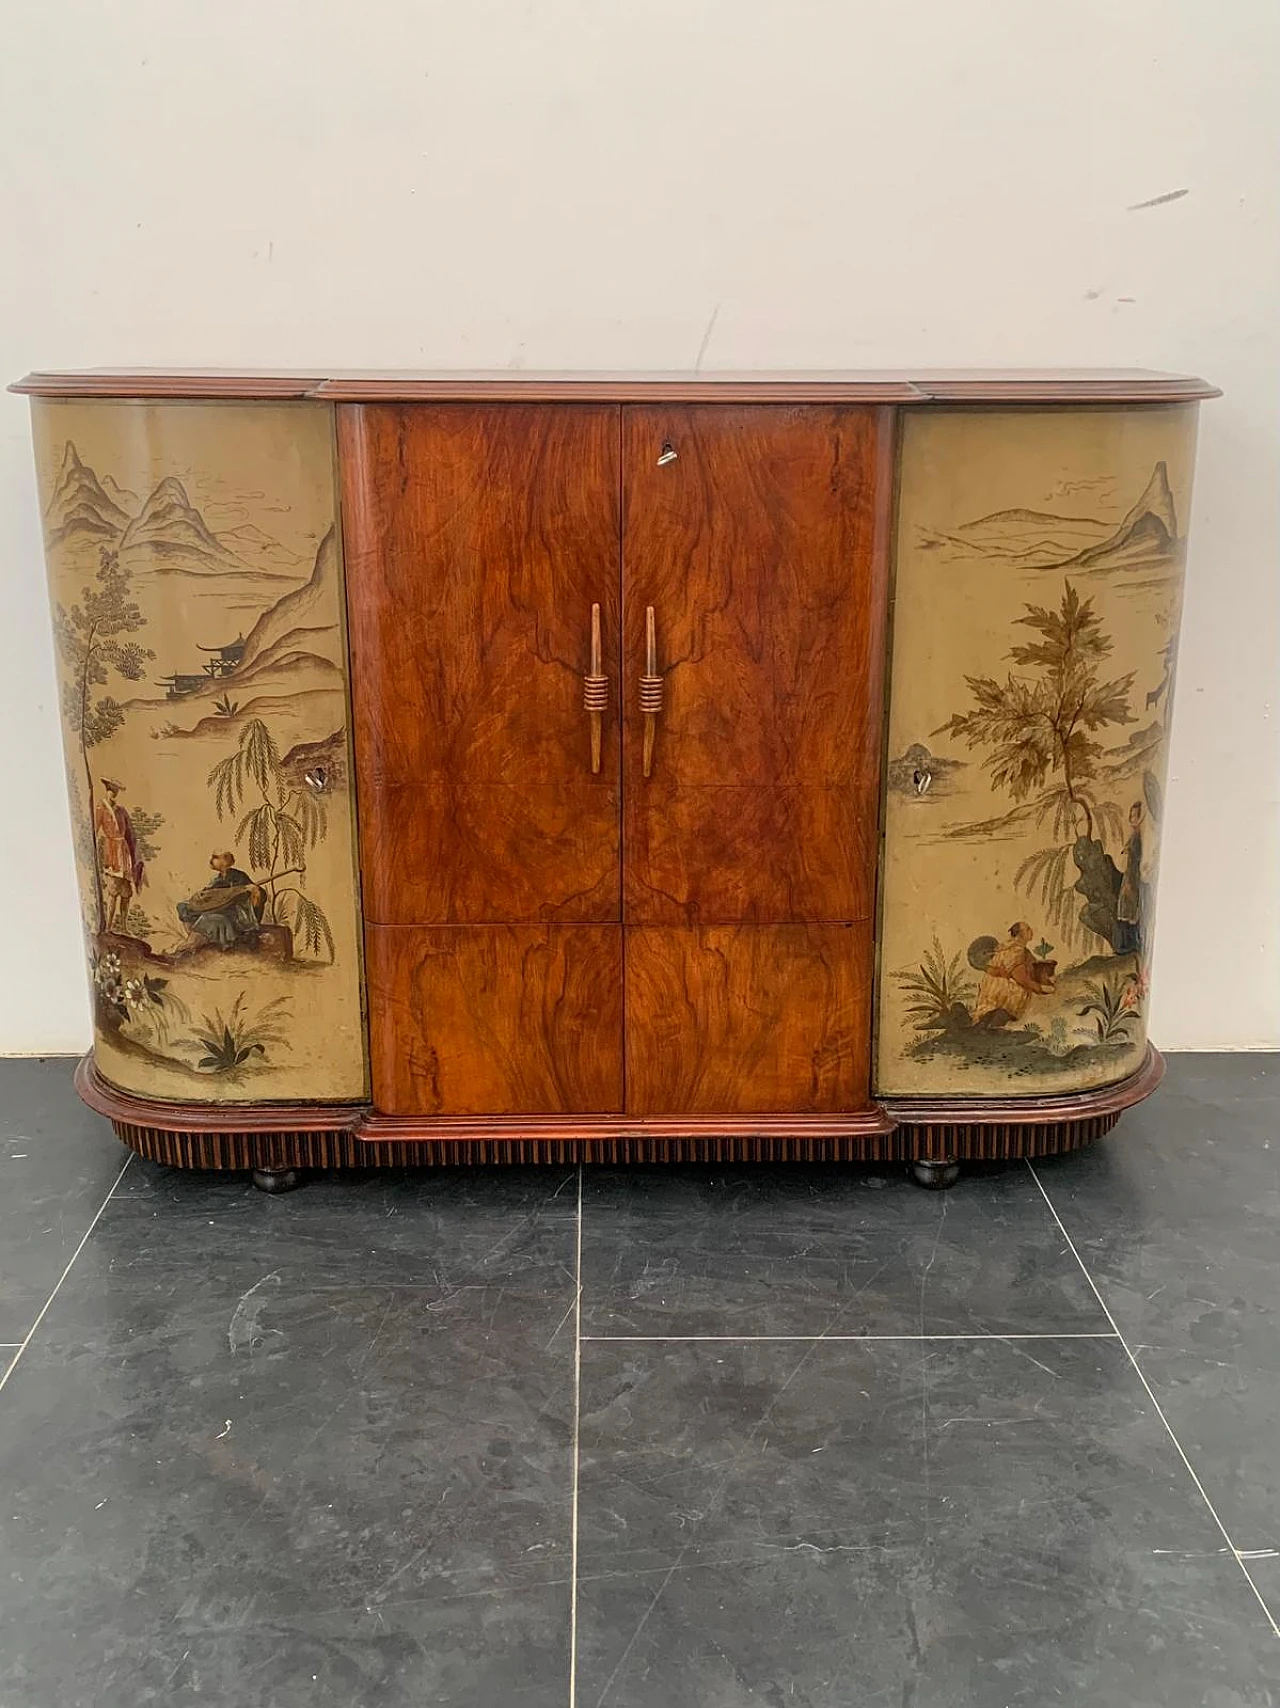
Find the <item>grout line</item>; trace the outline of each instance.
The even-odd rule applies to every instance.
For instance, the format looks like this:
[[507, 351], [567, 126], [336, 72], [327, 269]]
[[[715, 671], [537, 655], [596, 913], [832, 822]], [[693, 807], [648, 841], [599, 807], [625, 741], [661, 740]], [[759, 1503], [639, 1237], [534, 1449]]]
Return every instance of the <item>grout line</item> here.
[[588, 1335], [579, 1337], [584, 1343], [713, 1343], [720, 1344], [829, 1342], [833, 1343], [886, 1342], [928, 1342], [1092, 1340], [1121, 1338], [1116, 1330], [1052, 1333], [948, 1333], [905, 1335], [874, 1334], [714, 1335]]
[[1235, 1559], [1254, 1594], [1275, 1636], [1280, 1638], [1280, 1626], [1246, 1564], [1248, 1553], [1237, 1548], [1174, 1431], [1159, 1401], [1078, 1250], [1029, 1157], [1026, 1164], [1053, 1218], [1119, 1340], [1130, 1363], [1203, 1501], [1227, 1545], [1227, 1550]]
[[0, 1392], [4, 1388], [55, 1299], [70, 1271], [88, 1241], [133, 1159], [132, 1151], [127, 1157], [115, 1180], [29, 1330], [0, 1379]]
[[578, 1165], [575, 1273], [573, 1431], [571, 1487], [571, 1559], [569, 1696], [569, 1708], [576, 1708], [578, 1570], [579, 1454], [582, 1338], [581, 1331], [582, 1276], [582, 1201], [583, 1165]]

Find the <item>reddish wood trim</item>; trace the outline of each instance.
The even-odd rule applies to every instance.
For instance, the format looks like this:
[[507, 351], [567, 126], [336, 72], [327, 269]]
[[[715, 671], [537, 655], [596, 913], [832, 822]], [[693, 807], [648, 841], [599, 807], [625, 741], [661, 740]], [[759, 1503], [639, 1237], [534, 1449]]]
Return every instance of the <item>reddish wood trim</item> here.
[[879, 1163], [918, 1160], [1004, 1161], [1055, 1154], [1089, 1144], [1111, 1130], [1120, 1117], [1114, 1114], [1050, 1125], [1027, 1126], [1012, 1122], [947, 1130], [903, 1125], [888, 1130], [823, 1136], [774, 1136], [756, 1133], [657, 1135], [633, 1132], [598, 1139], [429, 1137], [417, 1140], [363, 1140], [347, 1129], [266, 1133], [232, 1131], [190, 1133], [118, 1120], [112, 1123], [120, 1140], [145, 1158], [170, 1166], [204, 1169], [340, 1169], [379, 1167], [523, 1165], [733, 1163]]
[[140, 1097], [116, 1088], [100, 1074], [91, 1052], [79, 1061], [73, 1084], [85, 1105], [113, 1121], [134, 1122], [184, 1133], [220, 1133], [234, 1128], [257, 1133], [327, 1131], [352, 1126], [364, 1112], [365, 1105], [302, 1103], [190, 1103]]
[[158, 399], [294, 400], [312, 397], [323, 380], [315, 375], [186, 371], [122, 371], [99, 370], [80, 373], [32, 373], [7, 388], [13, 393], [58, 398]]
[[1029, 403], [1147, 403], [1196, 401], [1222, 396], [1221, 389], [1197, 377], [1134, 368], [1130, 370], [994, 370], [986, 371], [942, 370], [913, 374], [913, 381], [930, 402]]
[[775, 1138], [751, 1134], [662, 1137], [633, 1134], [592, 1141], [565, 1139], [435, 1139], [365, 1143], [348, 1132], [259, 1135], [248, 1133], [188, 1134], [118, 1121], [112, 1124], [121, 1142], [149, 1160], [175, 1167], [227, 1170], [309, 1168], [325, 1170], [375, 1167], [542, 1166], [667, 1164], [905, 1162], [913, 1156], [905, 1129], [840, 1137]]
[[1151, 1093], [1163, 1075], [1163, 1061], [1153, 1048], [1138, 1073], [1112, 1087], [1042, 1098], [893, 1100], [842, 1116], [677, 1117], [636, 1120], [625, 1117], [419, 1118], [380, 1116], [366, 1108], [337, 1105], [191, 1105], [133, 1097], [106, 1084], [87, 1055], [76, 1070], [76, 1089], [90, 1107], [109, 1118], [122, 1142], [150, 1159], [172, 1166], [216, 1169], [603, 1163], [907, 1161], [920, 1158], [995, 1161], [1054, 1154], [1090, 1143], [1112, 1130], [1124, 1110]]
[[1040, 1125], [1010, 1121], [980, 1125], [964, 1124], [916, 1124], [897, 1127], [910, 1159], [938, 1161], [1010, 1161], [1061, 1154], [1090, 1145], [1113, 1130], [1121, 1118], [1119, 1112]]
[[866, 1109], [836, 1115], [770, 1114], [639, 1116], [618, 1115], [462, 1117], [385, 1116], [371, 1110], [353, 1126], [357, 1137], [371, 1145], [391, 1140], [429, 1141], [440, 1138], [497, 1144], [530, 1141], [552, 1141], [588, 1144], [617, 1140], [726, 1139], [763, 1139], [774, 1140], [847, 1139], [891, 1132], [896, 1124], [878, 1105], [869, 1105]]
[[1087, 1118], [1118, 1115], [1155, 1092], [1165, 1073], [1164, 1059], [1150, 1043], [1141, 1067], [1133, 1074], [1110, 1085], [1056, 1095], [994, 1098], [952, 1096], [927, 1098], [882, 1096], [880, 1102], [898, 1124], [971, 1127], [1015, 1122], [1022, 1127], [1045, 1126]]
[[405, 376], [353, 376], [323, 381], [314, 395], [337, 401], [406, 401], [673, 402], [717, 403], [734, 402], [837, 402], [886, 403], [923, 401], [925, 395], [907, 376], [852, 372], [845, 374], [686, 374], [682, 375], [606, 374], [501, 374]]
[[314, 395], [342, 401], [487, 399], [515, 401], [720, 402], [858, 402], [862, 403], [983, 402], [1158, 402], [1191, 401], [1221, 396], [1221, 390], [1201, 378], [1143, 370], [1061, 370], [850, 371], [736, 374], [523, 374], [353, 375], [324, 380]]
[[331, 401], [401, 401], [814, 402], [910, 403], [943, 402], [1016, 403], [1160, 403], [1196, 401], [1221, 395], [1220, 389], [1197, 377], [1139, 369], [915, 370], [647, 374], [641, 373], [432, 372], [303, 374], [245, 370], [94, 370], [61, 372], [35, 371], [8, 387], [11, 392], [56, 398], [177, 399], [325, 399]]

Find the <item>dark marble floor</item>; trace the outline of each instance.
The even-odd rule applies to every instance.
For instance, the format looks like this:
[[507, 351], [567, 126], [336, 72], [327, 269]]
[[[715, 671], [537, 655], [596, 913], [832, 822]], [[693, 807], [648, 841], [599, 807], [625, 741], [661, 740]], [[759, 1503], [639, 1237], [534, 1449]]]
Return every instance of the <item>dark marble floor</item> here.
[[390, 1174], [320, 1180], [288, 1198], [264, 1198], [242, 1179], [178, 1175], [132, 1160], [72, 1097], [69, 1062], [0, 1062], [0, 1533], [0, 1708], [124, 1708], [193, 1702], [239, 1708], [740, 1708], [1228, 1707], [1280, 1703], [1280, 1135], [1280, 1057], [1176, 1057], [1164, 1091], [1090, 1154], [967, 1175], [950, 1195], [920, 1192], [898, 1173], [845, 1169]]

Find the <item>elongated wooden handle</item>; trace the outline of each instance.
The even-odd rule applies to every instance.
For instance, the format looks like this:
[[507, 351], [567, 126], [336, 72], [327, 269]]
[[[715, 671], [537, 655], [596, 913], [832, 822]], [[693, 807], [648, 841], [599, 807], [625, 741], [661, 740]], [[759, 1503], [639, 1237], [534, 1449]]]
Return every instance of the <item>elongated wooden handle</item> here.
[[640, 680], [639, 702], [644, 721], [643, 734], [643, 774], [646, 779], [651, 775], [656, 733], [657, 718], [662, 709], [664, 678], [658, 673], [655, 610], [651, 605], [646, 610], [646, 646], [645, 671]]
[[583, 704], [589, 718], [590, 734], [591, 774], [598, 774], [601, 767], [603, 716], [608, 704], [609, 679], [602, 672], [601, 608], [598, 603], [592, 605], [591, 624], [590, 667], [584, 678]]

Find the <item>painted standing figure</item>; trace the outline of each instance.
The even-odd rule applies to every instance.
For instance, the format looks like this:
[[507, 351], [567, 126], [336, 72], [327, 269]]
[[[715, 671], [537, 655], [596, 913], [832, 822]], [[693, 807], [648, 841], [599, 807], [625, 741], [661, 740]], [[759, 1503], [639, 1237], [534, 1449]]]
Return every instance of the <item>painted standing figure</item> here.
[[1036, 960], [1029, 946], [1034, 934], [1029, 922], [1019, 921], [1011, 927], [1008, 942], [995, 949], [986, 965], [973, 1014], [974, 1023], [992, 1028], [1001, 1026], [1022, 1016], [1033, 996], [1053, 993], [1056, 963]]
[[126, 933], [129, 908], [133, 895], [145, 883], [145, 866], [138, 853], [137, 839], [129, 813], [118, 801], [123, 784], [110, 778], [102, 778], [102, 784], [107, 793], [107, 801], [98, 801], [95, 812], [95, 843], [102, 888], [103, 926], [107, 932]]
[[1113, 940], [1116, 953], [1140, 953], [1142, 945], [1143, 879], [1143, 826], [1144, 810], [1142, 802], [1134, 802], [1129, 811], [1129, 834], [1122, 853], [1122, 876], [1116, 904], [1116, 927]]
[[253, 943], [256, 939], [265, 904], [264, 890], [249, 875], [236, 866], [234, 852], [215, 852], [209, 862], [216, 875], [205, 887], [177, 906], [179, 920], [188, 927], [188, 937], [179, 949], [188, 950], [210, 945], [226, 950], [241, 942]]

